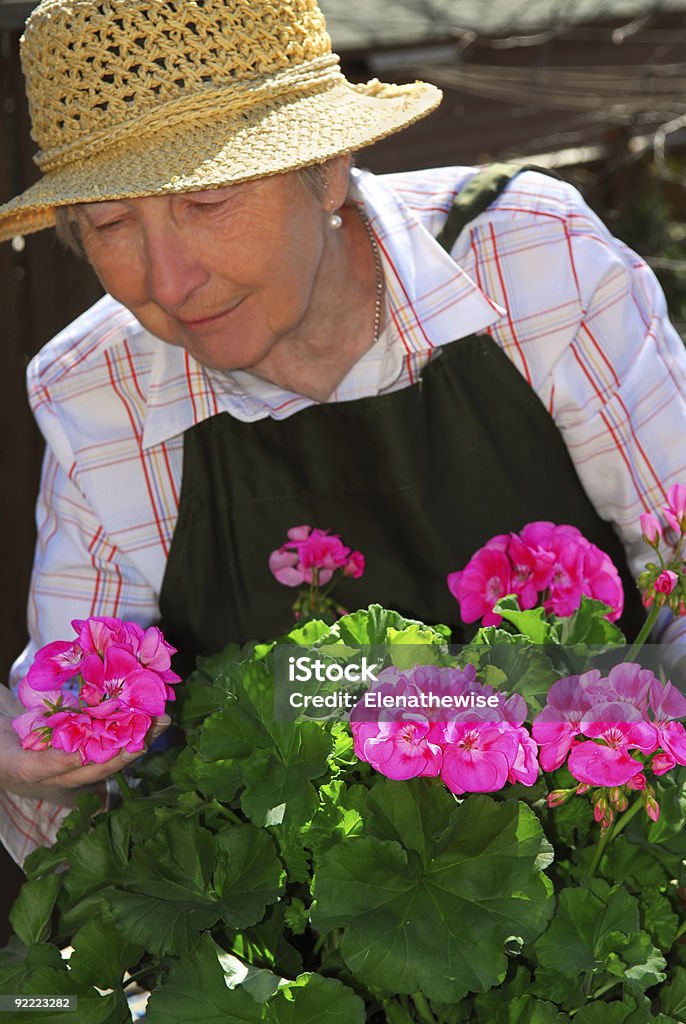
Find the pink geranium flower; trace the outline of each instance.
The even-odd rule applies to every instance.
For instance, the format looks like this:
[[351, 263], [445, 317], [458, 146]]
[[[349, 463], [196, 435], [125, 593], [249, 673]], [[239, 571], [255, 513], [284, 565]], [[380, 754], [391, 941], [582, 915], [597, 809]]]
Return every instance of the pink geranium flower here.
[[151, 715], [125, 707], [114, 701], [76, 712], [63, 712], [54, 716], [52, 722], [52, 746], [68, 753], [80, 752], [82, 763], [103, 763], [113, 758], [123, 749], [133, 753], [143, 749], [145, 736], [151, 724]]
[[460, 604], [460, 616], [466, 624], [480, 619], [483, 625], [498, 625], [502, 619], [493, 609], [498, 600], [509, 593], [517, 595], [520, 608], [527, 609], [541, 604], [546, 612], [565, 617], [578, 610], [583, 594], [600, 601], [611, 607], [607, 617], [613, 621], [619, 617], [623, 609], [623, 591], [618, 573], [610, 558], [598, 548], [585, 539], [577, 528], [565, 524], [557, 525], [547, 521], [537, 521], [527, 524], [518, 534], [498, 535], [477, 551], [463, 570], [449, 574], [447, 580], [449, 588]]
[[511, 567], [507, 554], [496, 548], [484, 547], [474, 555], [464, 571], [451, 573], [447, 579], [449, 589], [459, 602], [461, 617], [466, 624], [481, 619], [484, 626], [499, 625], [502, 620], [500, 615], [493, 613], [492, 609], [499, 599], [512, 591]]
[[175, 698], [172, 685], [180, 680], [170, 667], [171, 656], [175, 651], [155, 626], [144, 629], [136, 624], [109, 617], [93, 617], [86, 620], [74, 620], [72, 625], [79, 637], [73, 642], [57, 641], [42, 648], [18, 690], [19, 698], [27, 710], [11, 723], [25, 749], [44, 749], [51, 747], [69, 752], [79, 751], [84, 764], [109, 760], [123, 749], [133, 752], [143, 750], [145, 737], [154, 716], [163, 714], [166, 700]]
[[567, 766], [574, 779], [592, 786], [621, 786], [629, 782], [644, 767], [641, 762], [630, 756], [629, 751], [632, 727], [626, 721], [617, 723], [598, 723], [594, 731], [586, 734], [604, 740], [603, 744], [587, 742], [575, 745], [569, 755]]
[[534, 720], [532, 726], [533, 739], [540, 745], [539, 761], [544, 771], [554, 771], [563, 764], [580, 732], [582, 720], [592, 707], [592, 699], [587, 690], [602, 677], [598, 670], [591, 670], [583, 675], [566, 677], [555, 682], [549, 690], [546, 706]]
[[83, 680], [82, 697], [88, 706], [96, 706], [104, 700], [119, 699], [124, 706], [144, 711], [150, 715], [160, 715], [164, 713], [167, 690], [165, 683], [156, 672], [143, 668], [135, 657], [129, 652], [117, 646], [110, 646], [105, 650], [104, 660], [96, 655], [90, 655], [84, 659], [81, 670]]
[[477, 681], [475, 666], [468, 665], [463, 669], [432, 666], [419, 666], [405, 672], [389, 668], [380, 674], [372, 692], [376, 698], [389, 698], [393, 705], [378, 713], [363, 698], [350, 715], [356, 755], [390, 778], [403, 779], [423, 775], [440, 775], [453, 793], [488, 792], [502, 788], [507, 781], [533, 785], [538, 776], [537, 747], [522, 724], [527, 716], [526, 702], [518, 695], [509, 696]]
[[356, 579], [364, 573], [364, 556], [358, 551], [353, 552], [341, 540], [340, 536], [329, 534], [329, 531], [304, 525], [290, 528], [288, 532], [288, 541], [279, 548], [272, 552], [269, 558], [269, 568], [278, 581], [288, 586], [299, 586], [303, 584], [327, 584], [337, 570], [342, 570], [344, 574]]
[[507, 724], [492, 725], [485, 723], [454, 722], [446, 726], [441, 777], [451, 791], [458, 796], [468, 792], [493, 792], [501, 789], [507, 781], [511, 769], [516, 763], [519, 751], [519, 738], [516, 730]]
[[85, 653], [78, 641], [56, 641], [42, 647], [36, 654], [34, 660], [27, 673], [29, 683], [34, 690], [52, 690], [66, 682], [78, 673]]
[[364, 742], [363, 751], [364, 759], [385, 776], [395, 780], [405, 780], [419, 776], [436, 776], [440, 773], [441, 763], [441, 748], [429, 740], [428, 736], [430, 725], [424, 718], [379, 723], [377, 735], [369, 738]]

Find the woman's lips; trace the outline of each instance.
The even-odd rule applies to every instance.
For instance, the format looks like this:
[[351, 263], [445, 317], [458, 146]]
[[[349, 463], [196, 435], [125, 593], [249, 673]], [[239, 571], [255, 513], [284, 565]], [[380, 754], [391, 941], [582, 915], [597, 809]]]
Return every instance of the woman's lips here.
[[242, 303], [242, 298], [226, 309], [218, 313], [203, 317], [192, 319], [188, 319], [176, 316], [176, 319], [185, 327], [193, 329], [200, 329], [213, 326], [226, 317], [233, 313]]

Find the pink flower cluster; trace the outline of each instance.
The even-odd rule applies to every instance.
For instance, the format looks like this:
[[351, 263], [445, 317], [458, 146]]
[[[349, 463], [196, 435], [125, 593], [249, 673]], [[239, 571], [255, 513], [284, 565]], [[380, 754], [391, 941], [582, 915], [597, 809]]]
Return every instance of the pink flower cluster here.
[[342, 575], [357, 578], [363, 575], [365, 564], [364, 556], [358, 551], [353, 551], [345, 546], [338, 535], [330, 535], [328, 531], [305, 525], [290, 528], [287, 533], [289, 540], [279, 548], [271, 553], [269, 560], [269, 568], [279, 582], [292, 587], [308, 584], [323, 585], [329, 582], [336, 571], [342, 569]]
[[[648, 769], [659, 776], [674, 768], [676, 764], [686, 765], [686, 732], [683, 725], [675, 720], [686, 715], [686, 698], [669, 682], [664, 685], [648, 670], [635, 663], [624, 663], [614, 667], [605, 678], [598, 669], [558, 680], [549, 691], [545, 708], [533, 721], [532, 735], [540, 746], [539, 761], [543, 771], [554, 771], [566, 762], [569, 772], [582, 785], [575, 791], [584, 792], [591, 787], [605, 787], [612, 791], [622, 787], [643, 792], [647, 813], [655, 820], [660, 813], [645, 774]], [[605, 794], [598, 794], [594, 802], [597, 819], [609, 825], [612, 820], [612, 809]], [[609, 802], [620, 809], [625, 801], [625, 795], [617, 792]], [[551, 806], [562, 801], [561, 797], [552, 794]]]
[[[648, 608], [654, 605], [658, 608], [667, 605], [674, 614], [682, 616], [686, 614], [686, 587], [684, 583], [684, 564], [681, 551], [686, 530], [686, 485], [676, 484], [667, 491], [667, 502], [662, 510], [666, 525], [664, 529], [657, 516], [651, 513], [645, 513], [640, 516], [641, 529], [644, 540], [654, 548], [660, 563], [649, 563], [637, 579], [644, 604]], [[677, 540], [673, 554], [665, 560], [659, 549], [665, 531], [675, 533]]]
[[134, 623], [108, 617], [93, 617], [71, 622], [77, 636], [73, 641], [54, 641], [39, 650], [26, 676], [19, 685], [18, 696], [27, 710], [12, 722], [24, 748], [40, 750], [50, 747], [70, 753], [79, 751], [83, 764], [107, 762], [122, 750], [132, 753], [142, 750], [153, 717], [164, 713], [166, 701], [176, 699], [172, 685], [181, 679], [170, 668], [171, 655], [176, 652], [156, 627], [142, 628]]
[[509, 696], [478, 682], [473, 665], [464, 669], [418, 666], [405, 672], [392, 667], [381, 672], [374, 687], [361, 699], [350, 715], [356, 756], [389, 778], [401, 781], [419, 776], [439, 776], [454, 794], [498, 791], [509, 781], [533, 785], [538, 775], [537, 748], [523, 724], [527, 713], [526, 703], [520, 695]]
[[608, 555], [592, 544], [573, 526], [540, 521], [527, 524], [520, 532], [495, 536], [471, 558], [464, 570], [450, 573], [447, 579], [449, 589], [460, 605], [460, 615], [465, 624], [480, 620], [483, 626], [499, 625], [503, 618], [492, 610], [501, 598], [509, 594], [516, 594], [521, 609], [530, 609], [540, 604], [549, 613], [564, 617], [570, 615], [579, 608], [582, 594], [602, 601], [611, 607], [610, 620], [618, 619], [623, 609], [623, 590], [617, 570]]

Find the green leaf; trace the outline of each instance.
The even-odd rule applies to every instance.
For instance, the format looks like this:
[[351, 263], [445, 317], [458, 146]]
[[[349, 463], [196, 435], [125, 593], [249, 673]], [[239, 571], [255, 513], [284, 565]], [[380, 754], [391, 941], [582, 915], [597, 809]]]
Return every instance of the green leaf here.
[[254, 927], [245, 929], [234, 935], [230, 951], [247, 963], [269, 968], [285, 977], [295, 977], [303, 971], [302, 955], [286, 940], [285, 909], [283, 902], [269, 908], [263, 921]]
[[585, 887], [564, 889], [559, 895], [558, 909], [551, 924], [535, 944], [534, 948], [542, 966], [558, 972], [568, 978], [574, 978], [584, 971], [593, 971], [601, 955], [601, 944], [610, 931], [629, 933], [637, 931], [639, 926], [638, 903], [622, 888], [611, 890], [607, 884], [596, 881], [592, 890]]
[[285, 874], [276, 854], [274, 843], [269, 834], [250, 825], [227, 827], [215, 837], [219, 854], [213, 877], [214, 887], [222, 901], [222, 918], [231, 928], [242, 928], [256, 924], [263, 918], [266, 906], [275, 902], [283, 891]]
[[310, 781], [324, 774], [332, 747], [331, 736], [318, 723], [298, 723], [274, 724], [273, 731], [276, 748], [274, 752], [257, 752], [244, 764], [245, 789], [241, 799], [241, 807], [255, 825], [288, 824], [303, 825], [312, 818], [317, 804], [317, 793]]
[[322, 853], [331, 846], [362, 834], [366, 827], [363, 813], [358, 799], [364, 791], [359, 788], [349, 790], [342, 780], [335, 780], [329, 784], [320, 786], [319, 791], [320, 804], [309, 826], [302, 830], [301, 842], [314, 852]]
[[62, 884], [63, 874], [50, 874], [24, 883], [9, 915], [9, 921], [16, 933], [27, 947], [42, 942], [49, 936], [51, 919], [58, 892]]
[[225, 982], [228, 987], [233, 989], [239, 985], [246, 992], [258, 1003], [263, 1004], [285, 983], [285, 979], [280, 978], [271, 971], [245, 964], [232, 954], [217, 949], [218, 958], [224, 972]]
[[633, 1001], [612, 1002], [608, 1003], [598, 1001], [581, 1008], [573, 1019], [575, 1024], [653, 1024], [654, 1018], [650, 1012], [650, 1008], [645, 1006], [637, 1008]]
[[410, 994], [420, 989], [431, 999], [451, 1003], [471, 991], [483, 991], [502, 980], [508, 963], [503, 943], [514, 934], [529, 942], [539, 934], [552, 912], [551, 886], [535, 866], [543, 838], [538, 819], [525, 805], [514, 802], [498, 803], [485, 796], [471, 796], [458, 806], [445, 790], [421, 779], [407, 783], [379, 782], [371, 790], [369, 828], [374, 833], [334, 847], [317, 859], [312, 924], [321, 932], [344, 927], [341, 949], [347, 965], [362, 983], [380, 992]]
[[366, 1019], [365, 1004], [354, 992], [340, 981], [315, 974], [303, 974], [292, 983], [280, 989], [276, 996], [267, 1004], [265, 1020], [271, 1024], [351, 1024], [364, 1024]]
[[102, 996], [91, 988], [79, 991], [66, 963], [56, 950], [46, 956], [46, 947], [38, 946], [29, 951], [23, 976], [15, 980], [14, 987], [10, 990], [3, 985], [3, 990], [26, 996], [54, 996], [77, 995], [77, 1010], [42, 1010], [34, 1014], [23, 1011], [2, 1013], [3, 1024], [27, 1024], [31, 1017], [43, 1024], [63, 1024], [67, 1020], [72, 1024], [130, 1024], [131, 1019], [125, 997], [121, 989]]
[[520, 610], [518, 600], [515, 595], [507, 595], [499, 600], [492, 610], [502, 616], [504, 620], [513, 624], [520, 634], [532, 643], [541, 645], [554, 642], [556, 638], [552, 627], [543, 608], [539, 607], [527, 610]]
[[605, 616], [612, 610], [610, 606], [582, 594], [580, 607], [572, 615], [559, 620], [559, 635], [561, 644], [570, 646], [581, 644], [604, 646], [621, 646], [626, 642], [624, 635], [618, 627]]
[[686, 968], [676, 967], [668, 984], [662, 987], [660, 994], [660, 1009], [665, 1013], [675, 1018], [679, 1021], [686, 1020]]
[[[555, 830], [561, 842], [571, 847], [583, 846], [585, 841], [596, 827], [593, 817], [593, 809], [589, 799], [578, 796], [575, 796], [562, 805], [553, 809], [549, 816], [550, 821], [549, 836]], [[575, 782], [570, 776], [570, 782]]]
[[93, 817], [102, 806], [101, 798], [91, 793], [80, 796], [75, 807], [64, 820], [57, 834], [55, 845], [48, 847], [40, 847], [28, 856], [24, 862], [23, 869], [29, 879], [40, 876], [63, 864], [71, 847], [83, 833], [89, 832], [93, 825]]
[[211, 883], [216, 853], [215, 841], [210, 833], [189, 821], [164, 824], [153, 837], [140, 845], [133, 852], [123, 885], [125, 890], [110, 891], [107, 895], [117, 925], [124, 937], [134, 944], [140, 944], [156, 955], [184, 953], [189, 949], [198, 932], [215, 924], [222, 911]]
[[64, 888], [71, 900], [75, 901], [95, 892], [101, 891], [104, 886], [119, 881], [127, 870], [128, 862], [119, 843], [113, 843], [112, 819], [122, 812], [116, 811], [107, 819], [101, 820], [89, 833], [81, 835], [70, 847], [68, 859], [69, 869], [64, 876]]
[[542, 1001], [530, 995], [525, 995], [508, 1001], [507, 1005], [499, 1007], [494, 1017], [490, 1018], [489, 1024], [565, 1024], [570, 1019], [565, 1015], [560, 1013], [553, 1003]]
[[502, 673], [503, 680], [497, 683], [502, 689], [520, 694], [526, 700], [531, 716], [539, 712], [545, 705], [548, 692], [552, 684], [560, 678], [560, 674], [546, 652], [550, 647], [536, 647], [500, 630], [490, 628], [479, 632], [491, 634], [492, 641], [481, 644], [473, 643], [464, 649], [458, 660], [475, 664], [480, 673], [490, 668], [491, 673], [494, 669]]
[[171, 967], [165, 981], [154, 990], [148, 1002], [146, 1013], [146, 1024], [207, 1024], [259, 1024], [263, 1019], [263, 1008], [249, 993], [239, 988], [229, 989], [219, 957], [224, 951], [220, 950], [208, 934], [203, 934], [199, 938], [193, 952], [183, 958]]
[[641, 992], [665, 979], [664, 969], [666, 962], [660, 951], [653, 946], [650, 938], [645, 932], [635, 932], [628, 935], [613, 931], [607, 934], [599, 945], [599, 955], [606, 960], [605, 967], [608, 972], [624, 979], [630, 984], [633, 991]]
[[387, 631], [387, 642], [390, 646], [390, 655], [392, 664], [403, 670], [409, 669], [419, 665], [434, 665], [440, 662], [445, 653], [446, 649], [444, 638], [429, 627], [416, 623], [401, 629], [390, 626]]
[[331, 627], [329, 634], [330, 640], [339, 639], [348, 644], [370, 646], [386, 644], [388, 640], [388, 633], [391, 628], [401, 631], [411, 626], [420, 626], [433, 632], [445, 642], [449, 640], [451, 632], [447, 626], [439, 625], [428, 627], [417, 620], [407, 619], [395, 611], [386, 609], [377, 604], [372, 604], [367, 609], [357, 611], [343, 617]]
[[27, 949], [16, 935], [11, 937], [6, 947], [0, 950], [0, 993], [21, 993], [24, 980], [40, 967], [48, 967], [64, 971], [65, 965], [60, 953], [56, 946], [46, 943], [40, 943], [32, 946]]
[[679, 925], [679, 920], [666, 896], [654, 890], [642, 893], [643, 897], [640, 901], [643, 919], [643, 926], [661, 950], [668, 952], [675, 940]]
[[[241, 797], [241, 806], [248, 817], [258, 826], [307, 823], [314, 812], [317, 801], [316, 792], [310, 781], [326, 773], [333, 743], [330, 734], [317, 722], [281, 723], [274, 721], [274, 686], [272, 662], [270, 654], [266, 660], [233, 666], [230, 671], [232, 690], [223, 709], [210, 717], [203, 727], [196, 746], [206, 762], [221, 762], [214, 778], [221, 780], [223, 773], [235, 763], [245, 787]], [[209, 774], [205, 763], [199, 784], [208, 785]]]
[[70, 942], [74, 949], [69, 962], [71, 977], [79, 989], [92, 986], [102, 989], [116, 988], [122, 984], [124, 972], [136, 964], [145, 951], [142, 946], [133, 944], [123, 937], [116, 927], [111, 912], [104, 905], [100, 914], [78, 930]]
[[178, 757], [172, 770], [172, 780], [180, 789], [197, 790], [205, 796], [222, 802], [231, 803], [243, 782], [240, 761], [227, 759], [208, 760], [191, 748], [186, 748]]

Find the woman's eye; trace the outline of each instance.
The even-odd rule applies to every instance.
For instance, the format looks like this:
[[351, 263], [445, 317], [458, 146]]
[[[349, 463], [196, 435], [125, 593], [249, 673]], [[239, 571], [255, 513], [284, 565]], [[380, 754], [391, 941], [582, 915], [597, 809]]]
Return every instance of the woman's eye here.
[[220, 199], [204, 200], [198, 200], [194, 201], [190, 204], [194, 209], [198, 209], [205, 212], [213, 210], [225, 205], [228, 201], [228, 196]]

